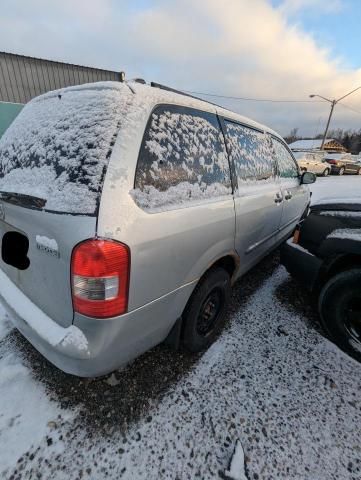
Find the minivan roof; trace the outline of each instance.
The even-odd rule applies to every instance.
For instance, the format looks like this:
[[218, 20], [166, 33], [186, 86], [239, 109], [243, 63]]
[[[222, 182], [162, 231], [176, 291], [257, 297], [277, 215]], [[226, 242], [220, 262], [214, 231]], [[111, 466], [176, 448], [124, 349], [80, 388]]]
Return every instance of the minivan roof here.
[[195, 97], [169, 90], [134, 81], [121, 82], [107, 81], [68, 87], [59, 90], [51, 91], [36, 98], [32, 101], [40, 101], [44, 98], [56, 96], [68, 91], [83, 90], [92, 90], [115, 89], [122, 90], [127, 89], [131, 92], [136, 95], [136, 103], [140, 104], [145, 107], [162, 103], [168, 103], [191, 107], [210, 112], [215, 113], [262, 131], [269, 133], [283, 140], [279, 134], [270, 128], [256, 121], [225, 108]]
[[282, 138], [277, 132], [262, 124], [228, 109], [189, 95], [167, 90], [136, 82], [128, 81], [127, 84], [135, 93], [142, 97], [142, 101], [148, 101], [158, 103], [172, 103], [184, 106], [188, 106], [202, 110], [212, 112], [216, 112], [220, 115], [257, 129], [267, 132], [281, 139]]

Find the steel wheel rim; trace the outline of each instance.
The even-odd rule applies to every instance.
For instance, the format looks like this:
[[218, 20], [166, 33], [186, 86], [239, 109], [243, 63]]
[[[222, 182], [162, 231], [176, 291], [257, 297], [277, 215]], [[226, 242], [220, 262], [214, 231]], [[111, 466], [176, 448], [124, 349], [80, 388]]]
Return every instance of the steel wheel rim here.
[[204, 301], [202, 305], [198, 315], [196, 327], [197, 333], [203, 336], [209, 335], [212, 331], [218, 319], [222, 309], [223, 301], [224, 296], [220, 288], [214, 288], [208, 295]]

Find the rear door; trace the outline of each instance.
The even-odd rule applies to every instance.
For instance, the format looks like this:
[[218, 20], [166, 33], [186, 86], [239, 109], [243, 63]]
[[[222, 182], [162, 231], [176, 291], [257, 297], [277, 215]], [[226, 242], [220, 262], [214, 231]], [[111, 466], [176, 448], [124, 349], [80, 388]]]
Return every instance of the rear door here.
[[124, 103], [129, 91], [128, 87], [116, 84], [112, 86], [95, 84], [95, 86], [75, 87], [41, 96], [28, 103], [0, 140], [0, 240], [1, 244], [0, 267], [9, 278], [29, 299], [52, 319], [65, 326], [70, 325], [73, 319], [73, 312], [70, 282], [70, 270], [71, 254], [75, 245], [85, 239], [95, 236], [98, 204], [102, 190], [102, 180], [108, 164], [114, 142], [119, 130], [119, 123], [123, 117]]
[[224, 118], [224, 126], [227, 142], [227, 146], [236, 182], [234, 196], [236, 219], [236, 228], [235, 243], [236, 249], [241, 259], [241, 271], [245, 271], [275, 245], [276, 237], [281, 219], [283, 201], [274, 158], [272, 154], [272, 143], [270, 137], [263, 132]]
[[275, 157], [277, 161], [279, 174], [279, 185], [282, 193], [283, 201], [283, 206], [278, 238], [279, 240], [294, 228], [304, 212], [310, 198], [309, 189], [307, 186], [300, 183], [300, 174], [298, 166], [292, 155], [284, 143], [279, 139], [272, 137], [274, 152]]
[[[139, 207], [132, 211], [128, 222], [122, 224], [121, 239], [130, 247], [132, 254], [132, 272], [130, 277], [129, 308], [136, 308], [192, 282], [199, 278], [216, 260], [227, 254], [234, 254], [234, 240], [235, 218], [229, 166], [222, 130], [215, 112], [203, 111], [186, 106], [163, 104], [155, 107], [151, 114], [140, 146], [133, 191], [127, 197]], [[101, 220], [99, 228], [100, 233], [104, 227]]]

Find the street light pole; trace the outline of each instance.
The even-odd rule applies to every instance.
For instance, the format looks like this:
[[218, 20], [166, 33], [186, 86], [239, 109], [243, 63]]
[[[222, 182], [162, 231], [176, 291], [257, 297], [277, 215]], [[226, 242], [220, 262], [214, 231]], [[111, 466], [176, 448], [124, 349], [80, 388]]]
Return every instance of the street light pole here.
[[350, 95], [360, 89], [361, 89], [361, 85], [359, 87], [344, 95], [338, 99], [331, 100], [327, 98], [320, 95], [314, 94], [309, 95], [310, 98], [318, 97], [330, 103], [331, 103], [331, 108], [326, 127], [323, 137], [320, 149], [323, 150], [324, 145], [327, 135], [331, 119], [334, 109], [334, 108], [339, 101]]
[[327, 123], [325, 131], [323, 137], [320, 149], [323, 150], [324, 144], [326, 140], [329, 127], [334, 108], [337, 102], [334, 99], [331, 103], [331, 108]]

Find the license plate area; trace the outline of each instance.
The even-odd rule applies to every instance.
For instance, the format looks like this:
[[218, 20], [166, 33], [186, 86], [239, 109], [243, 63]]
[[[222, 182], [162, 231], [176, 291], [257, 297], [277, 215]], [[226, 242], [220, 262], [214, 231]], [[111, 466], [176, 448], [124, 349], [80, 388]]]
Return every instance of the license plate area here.
[[27, 237], [21, 233], [16, 231], [8, 231], [2, 236], [1, 251], [1, 255], [3, 262], [20, 270], [26, 270], [30, 265], [30, 261], [27, 255], [29, 248], [29, 241]]

